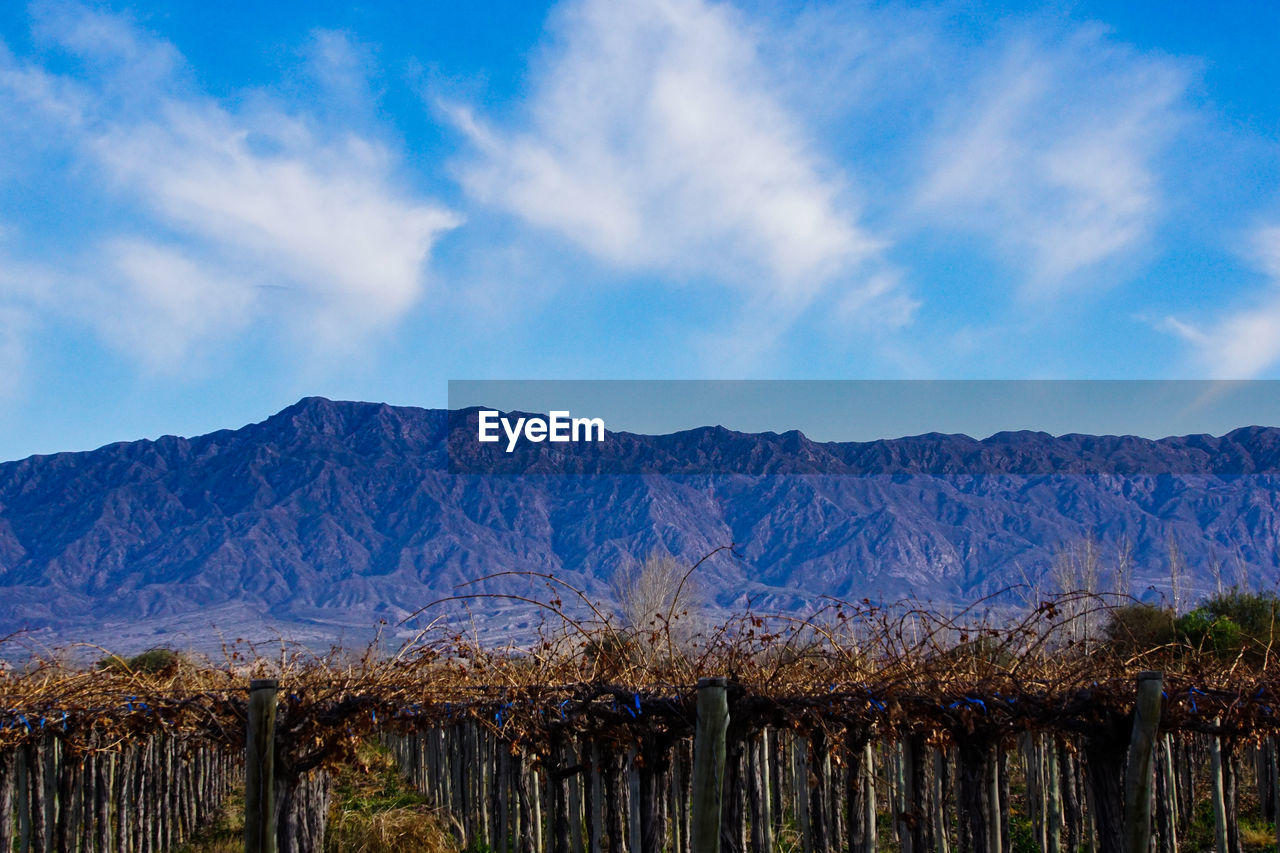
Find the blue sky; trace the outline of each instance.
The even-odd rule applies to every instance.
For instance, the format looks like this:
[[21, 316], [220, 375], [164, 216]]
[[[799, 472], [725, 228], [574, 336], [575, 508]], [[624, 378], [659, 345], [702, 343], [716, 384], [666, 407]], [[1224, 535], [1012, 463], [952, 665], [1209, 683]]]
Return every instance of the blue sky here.
[[6, 4], [0, 7], [0, 459], [169, 433], [192, 434], [260, 419], [306, 394], [440, 407], [449, 378], [1275, 378], [1280, 371], [1280, 6], [1269, 4], [1065, 3], [1024, 7], [1001, 3], [711, 3], [695, 0], [588, 2], [358, 5], [329, 3]]

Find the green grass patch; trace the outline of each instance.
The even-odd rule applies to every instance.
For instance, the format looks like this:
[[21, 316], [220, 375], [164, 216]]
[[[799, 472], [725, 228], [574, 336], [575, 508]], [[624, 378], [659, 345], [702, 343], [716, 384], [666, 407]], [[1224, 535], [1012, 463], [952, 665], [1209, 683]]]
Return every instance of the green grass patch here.
[[[1245, 809], [1237, 817], [1242, 851], [1249, 853], [1277, 853], [1277, 848], [1274, 825], [1260, 817], [1255, 809]], [[1197, 802], [1192, 821], [1184, 838], [1180, 838], [1180, 848], [1188, 853], [1197, 853], [1216, 850], [1216, 831], [1212, 803], [1206, 798]]]
[[[354, 760], [337, 768], [332, 778], [332, 797], [325, 843], [326, 853], [460, 853], [461, 848], [441, 815], [427, 806], [425, 798], [407, 784], [397, 769], [389, 752], [371, 740], [360, 747]], [[244, 849], [243, 793], [236, 791], [228, 799], [215, 822], [204, 827], [179, 849], [178, 853], [238, 853]]]
[[237, 790], [232, 793], [223, 804], [215, 821], [199, 828], [187, 842], [177, 848], [177, 853], [240, 853], [244, 848], [244, 830], [243, 793]]
[[411, 787], [399, 772], [389, 751], [376, 742], [368, 741], [359, 748], [354, 760], [338, 768], [333, 780], [333, 796], [325, 845], [326, 851], [346, 853], [460, 853], [460, 845], [448, 828], [445, 818], [428, 806], [425, 797]]

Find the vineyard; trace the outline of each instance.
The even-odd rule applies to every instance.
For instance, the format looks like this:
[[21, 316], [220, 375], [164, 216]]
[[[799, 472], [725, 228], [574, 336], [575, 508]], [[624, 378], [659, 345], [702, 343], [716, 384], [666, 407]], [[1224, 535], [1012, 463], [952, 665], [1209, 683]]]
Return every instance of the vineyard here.
[[1160, 609], [1098, 594], [1057, 595], [999, 619], [975, 608], [945, 615], [923, 607], [834, 601], [804, 618], [756, 613], [705, 626], [679, 606], [626, 625], [549, 576], [538, 604], [549, 616], [537, 641], [499, 650], [433, 627], [394, 650], [375, 646], [358, 657], [230, 648], [217, 666], [173, 656], [154, 666], [108, 657], [92, 668], [39, 661], [0, 676], [0, 851], [174, 851], [234, 793], [244, 792], [248, 850], [322, 851], [331, 803], [330, 772], [372, 742], [382, 745], [455, 836], [458, 849], [507, 853], [570, 853], [924, 851], [995, 853], [1014, 851], [1262, 849], [1276, 840], [1245, 835], [1242, 815], [1274, 823], [1280, 803], [1280, 672], [1267, 634], [1200, 610], [1174, 624]]

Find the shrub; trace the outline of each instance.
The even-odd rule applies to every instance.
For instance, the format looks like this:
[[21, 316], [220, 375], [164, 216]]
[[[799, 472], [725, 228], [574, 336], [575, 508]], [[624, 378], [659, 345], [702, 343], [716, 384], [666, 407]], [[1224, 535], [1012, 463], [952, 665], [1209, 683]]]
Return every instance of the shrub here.
[[1180, 639], [1194, 648], [1226, 654], [1233, 654], [1239, 651], [1242, 641], [1242, 634], [1239, 626], [1229, 617], [1215, 615], [1206, 608], [1201, 606], [1177, 619], [1176, 628]]
[[1136, 603], [1110, 609], [1105, 630], [1107, 640], [1117, 649], [1130, 654], [1150, 651], [1173, 643], [1177, 637], [1173, 610], [1143, 603]]
[[1257, 656], [1276, 640], [1280, 640], [1280, 598], [1273, 592], [1250, 592], [1235, 589], [1209, 597], [1194, 610], [1177, 619], [1176, 626], [1180, 639], [1194, 647], [1229, 655], [1244, 653]]
[[124, 672], [155, 674], [167, 674], [176, 670], [184, 661], [181, 654], [171, 649], [160, 647], [147, 650], [128, 659], [113, 654], [99, 661], [98, 668]]
[[1238, 626], [1243, 638], [1256, 645], [1265, 645], [1277, 637], [1277, 622], [1280, 617], [1280, 598], [1273, 592], [1261, 592], [1253, 593], [1235, 589], [1210, 597], [1200, 607], [1216, 618], [1226, 618]]
[[982, 669], [994, 667], [1002, 669], [1012, 665], [1016, 660], [1016, 656], [1003, 637], [979, 636], [971, 639], [966, 637], [955, 645], [942, 651], [936, 658], [945, 665], [962, 665], [970, 668], [975, 667]]

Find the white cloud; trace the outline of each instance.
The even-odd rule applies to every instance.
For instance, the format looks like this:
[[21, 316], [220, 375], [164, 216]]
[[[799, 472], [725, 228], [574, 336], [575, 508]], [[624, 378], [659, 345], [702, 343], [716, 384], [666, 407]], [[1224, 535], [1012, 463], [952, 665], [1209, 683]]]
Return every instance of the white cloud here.
[[376, 95], [370, 85], [370, 76], [373, 64], [370, 49], [357, 41], [349, 32], [335, 30], [317, 29], [312, 31], [302, 51], [308, 74], [327, 96], [360, 113], [368, 112], [376, 103]]
[[185, 74], [186, 62], [174, 46], [165, 40], [153, 37], [139, 28], [127, 17], [99, 12], [77, 3], [60, 0], [36, 0], [31, 7], [33, 33], [40, 41], [51, 44], [89, 64], [98, 77], [99, 89], [95, 94], [115, 96], [133, 102], [143, 100], [157, 88], [169, 87]]
[[1244, 379], [1257, 377], [1280, 361], [1280, 293], [1274, 290], [1252, 307], [1226, 316], [1204, 330], [1182, 324], [1183, 337], [1194, 346], [1196, 361], [1210, 378], [1231, 379]]
[[28, 314], [20, 308], [0, 303], [0, 401], [15, 395], [21, 385], [26, 365], [26, 335], [30, 321]]
[[[74, 79], [0, 55], [0, 104], [70, 140], [69, 149], [125, 208], [124, 225], [87, 235], [85, 257], [64, 264], [81, 270], [61, 280], [81, 304], [93, 304], [92, 318], [107, 338], [155, 364], [172, 363], [190, 347], [265, 320], [338, 345], [354, 343], [400, 319], [426, 292], [426, 261], [438, 236], [461, 223], [458, 215], [433, 202], [415, 197], [398, 186], [395, 159], [378, 141], [352, 134], [321, 133], [306, 115], [292, 114], [266, 97], [249, 97], [250, 107], [233, 108], [193, 91], [183, 77], [184, 61], [173, 47], [118, 18], [56, 3], [43, 8], [39, 33], [87, 64], [90, 72]], [[317, 36], [316, 48], [330, 69], [345, 60], [338, 39]], [[272, 311], [285, 303], [255, 297], [260, 287], [286, 288], [295, 296], [284, 311]]]
[[1251, 304], [1228, 313], [1203, 327], [1172, 317], [1166, 318], [1162, 326], [1182, 338], [1191, 346], [1194, 366], [1210, 378], [1221, 379], [1248, 379], [1260, 376], [1280, 363], [1280, 227], [1267, 227], [1259, 230], [1253, 237], [1252, 253], [1258, 266], [1270, 279], [1267, 288], [1255, 297]]
[[[162, 370], [183, 362], [190, 349], [245, 327], [254, 311], [257, 291], [248, 281], [221, 276], [214, 265], [199, 263], [176, 249], [140, 240], [119, 240], [102, 247], [102, 277], [84, 289], [82, 306], [93, 312], [94, 321], [106, 337], [118, 346], [136, 352], [150, 368]], [[108, 291], [99, 286], [102, 278], [113, 282]]]
[[496, 130], [461, 107], [450, 114], [476, 147], [476, 156], [461, 167], [461, 178], [472, 195], [579, 245], [585, 251], [625, 271], [655, 272], [679, 278], [707, 276], [744, 290], [749, 296], [799, 309], [836, 279], [855, 280], [862, 265], [876, 261], [883, 244], [861, 225], [838, 172], [817, 155], [798, 118], [787, 110], [762, 68], [751, 32], [733, 9], [696, 0], [621, 3], [587, 0], [559, 9], [554, 27], [558, 40], [541, 55], [527, 108], [527, 124], [516, 130]]
[[1099, 28], [1084, 28], [1057, 45], [1030, 38], [1019, 39], [951, 108], [928, 148], [927, 173], [917, 199], [926, 216], [950, 226], [982, 234], [1028, 271], [1028, 293], [1055, 292], [1075, 274], [1114, 259], [1142, 244], [1162, 212], [1156, 161], [1181, 124], [1180, 104], [1189, 80], [1184, 67], [1173, 60], [1139, 53], [1111, 42]]
[[1254, 235], [1252, 241], [1253, 255], [1257, 266], [1278, 282], [1280, 282], [1280, 226], [1261, 227]]
[[166, 224], [217, 248], [222, 257], [245, 264], [241, 268], [310, 293], [310, 311], [318, 324], [336, 335], [345, 328], [357, 335], [397, 319], [422, 293], [423, 266], [436, 237], [461, 221], [450, 211], [400, 197], [391, 187], [385, 152], [365, 141], [353, 137], [336, 144], [321, 144], [303, 127], [290, 122], [280, 127], [262, 119], [247, 123], [214, 106], [169, 103], [156, 124], [114, 129], [95, 140], [90, 148], [122, 188], [140, 197]]
[[25, 263], [13, 257], [10, 244], [15, 242], [15, 228], [0, 220], [0, 402], [16, 396], [24, 383], [29, 362], [28, 351], [30, 335], [37, 324], [41, 306], [51, 288], [51, 275], [44, 266]]
[[870, 277], [865, 287], [861, 290], [846, 294], [831, 306], [830, 316], [847, 325], [851, 324], [883, 329], [896, 329], [909, 324], [920, 305], [920, 301], [908, 296], [901, 284], [901, 274], [895, 271], [878, 273]]

